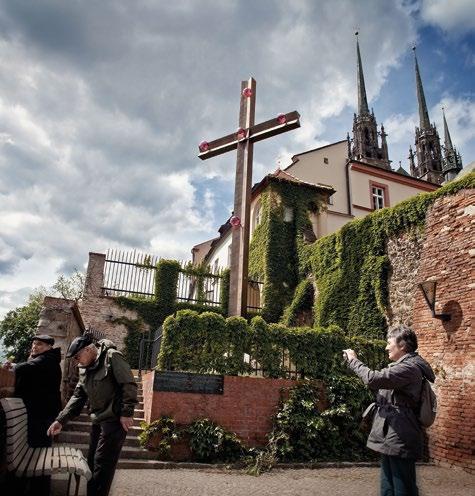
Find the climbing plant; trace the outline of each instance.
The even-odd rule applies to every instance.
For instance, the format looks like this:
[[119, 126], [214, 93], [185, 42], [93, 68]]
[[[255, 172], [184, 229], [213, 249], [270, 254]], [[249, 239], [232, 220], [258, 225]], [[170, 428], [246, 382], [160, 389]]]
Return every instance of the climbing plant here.
[[[261, 221], [254, 231], [250, 246], [249, 265], [249, 271], [250, 277], [264, 282], [263, 293], [264, 305], [262, 311], [262, 315], [267, 322], [276, 322], [281, 317], [285, 307], [289, 304], [296, 286], [303, 276], [304, 255], [306, 245], [313, 240], [313, 230], [309, 215], [318, 211], [321, 207], [321, 198], [314, 188], [275, 180], [268, 187], [261, 195], [260, 215]], [[290, 213], [290, 219], [285, 217], [286, 211]]]
[[316, 281], [318, 296], [315, 302], [314, 311], [315, 324], [319, 326], [338, 325], [349, 335], [358, 335], [373, 338], [383, 338], [386, 331], [385, 313], [388, 302], [388, 280], [390, 267], [386, 251], [387, 240], [404, 232], [409, 233], [423, 229], [427, 212], [436, 199], [453, 194], [462, 189], [475, 187], [475, 173], [470, 173], [458, 181], [452, 182], [432, 193], [420, 194], [393, 207], [379, 210], [361, 219], [355, 220], [345, 225], [338, 232], [320, 239], [301, 253], [309, 259], [303, 264], [309, 266]]

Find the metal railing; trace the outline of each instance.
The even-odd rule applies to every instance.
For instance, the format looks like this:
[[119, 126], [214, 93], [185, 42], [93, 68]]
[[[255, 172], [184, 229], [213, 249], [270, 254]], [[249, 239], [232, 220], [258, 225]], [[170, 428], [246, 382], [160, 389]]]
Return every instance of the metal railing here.
[[150, 339], [150, 338], [143, 337], [140, 342], [139, 349], [139, 363], [138, 372], [139, 378], [142, 374], [142, 370], [151, 370], [156, 367], [158, 356], [160, 351], [162, 334], [162, 325], [154, 332], [154, 338]]
[[[115, 297], [124, 296], [140, 296], [146, 298], [155, 298], [155, 284], [156, 266], [159, 261], [159, 257], [134, 251], [129, 252], [118, 250], [107, 250], [104, 268], [104, 284], [102, 288], [103, 295]], [[205, 271], [198, 270], [188, 262], [180, 262], [177, 286], [176, 301], [203, 305], [211, 307], [218, 307], [222, 305], [223, 269], [217, 267], [209, 268]], [[248, 311], [253, 312], [259, 312], [262, 308], [262, 295], [263, 283], [259, 281], [249, 280], [248, 293]]]
[[134, 251], [130, 252], [126, 252], [119, 250], [107, 250], [104, 271], [104, 279], [103, 294], [109, 296], [129, 296], [138, 295], [146, 297], [153, 297], [155, 294], [155, 271], [159, 258], [155, 256]]

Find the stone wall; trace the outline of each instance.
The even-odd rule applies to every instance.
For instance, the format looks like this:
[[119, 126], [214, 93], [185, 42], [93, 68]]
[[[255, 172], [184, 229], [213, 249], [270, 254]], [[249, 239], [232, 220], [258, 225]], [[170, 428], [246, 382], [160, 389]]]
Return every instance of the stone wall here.
[[77, 304], [74, 300], [69, 300], [47, 296], [44, 299], [36, 334], [47, 334], [55, 338], [55, 347], [60, 347], [61, 351], [62, 385], [61, 389], [63, 402], [67, 400], [77, 381], [77, 371], [75, 366], [70, 359], [65, 359], [66, 352], [72, 340], [83, 333], [85, 328]]
[[389, 325], [404, 324], [411, 326], [412, 324], [414, 302], [416, 295], [417, 288], [418, 272], [424, 237], [424, 232], [419, 230], [415, 230], [400, 236], [389, 240], [387, 244], [387, 252], [391, 268], [389, 278], [389, 304], [386, 316]]
[[439, 199], [427, 215], [424, 244], [416, 281], [437, 280], [436, 313], [451, 313], [451, 320], [446, 322], [433, 318], [420, 290], [415, 293], [412, 324], [418, 335], [420, 354], [431, 363], [437, 375], [436, 384], [439, 406], [436, 422], [429, 430], [429, 454], [434, 460], [444, 464], [459, 466], [470, 472], [475, 472], [475, 460], [473, 448], [475, 443], [475, 331], [473, 326], [475, 305], [475, 189], [462, 191], [456, 195]]
[[[126, 325], [117, 321], [124, 318], [131, 320], [135, 320], [139, 318], [136, 312], [123, 308], [117, 304], [115, 297], [103, 296], [104, 275], [105, 255], [91, 252], [89, 255], [89, 261], [86, 275], [85, 288], [83, 298], [79, 305], [81, 315], [87, 328], [91, 327], [96, 330], [103, 332], [108, 338], [115, 342], [119, 349], [123, 351], [124, 345], [124, 341], [128, 331]], [[143, 330], [148, 332], [148, 326], [144, 323]]]

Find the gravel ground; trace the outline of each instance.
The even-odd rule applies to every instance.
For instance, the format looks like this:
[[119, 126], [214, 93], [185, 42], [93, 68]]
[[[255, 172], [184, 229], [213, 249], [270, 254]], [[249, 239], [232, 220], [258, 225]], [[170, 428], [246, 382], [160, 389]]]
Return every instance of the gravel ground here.
[[[313, 496], [317, 495], [332, 496], [378, 496], [379, 468], [370, 468], [355, 467], [351, 468], [328, 469], [276, 470], [258, 477], [249, 476], [237, 471], [227, 471], [207, 469], [193, 470], [117, 470], [110, 496], [173, 496], [248, 496], [255, 493], [261, 496], [277, 495], [282, 496]], [[475, 496], [475, 477], [460, 470], [431, 466], [420, 466], [418, 470], [418, 482], [421, 496]]]

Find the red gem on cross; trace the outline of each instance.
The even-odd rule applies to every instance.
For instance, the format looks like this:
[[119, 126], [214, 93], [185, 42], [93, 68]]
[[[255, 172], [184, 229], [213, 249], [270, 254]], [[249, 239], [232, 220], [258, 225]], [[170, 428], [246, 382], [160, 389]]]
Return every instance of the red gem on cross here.
[[252, 95], [252, 89], [248, 87], [242, 91], [242, 95], [247, 98], [251, 97]]
[[239, 217], [233, 215], [230, 219], [229, 221], [233, 229], [240, 227], [241, 225], [241, 221]]
[[205, 141], [203, 141], [199, 144], [199, 148], [200, 152], [205, 152], [209, 150], [209, 143]]
[[280, 125], [285, 124], [287, 121], [286, 115], [284, 114], [280, 114], [277, 116], [277, 120]]
[[241, 128], [239, 128], [236, 132], [237, 139], [240, 140], [245, 139], [247, 133], [245, 129]]

